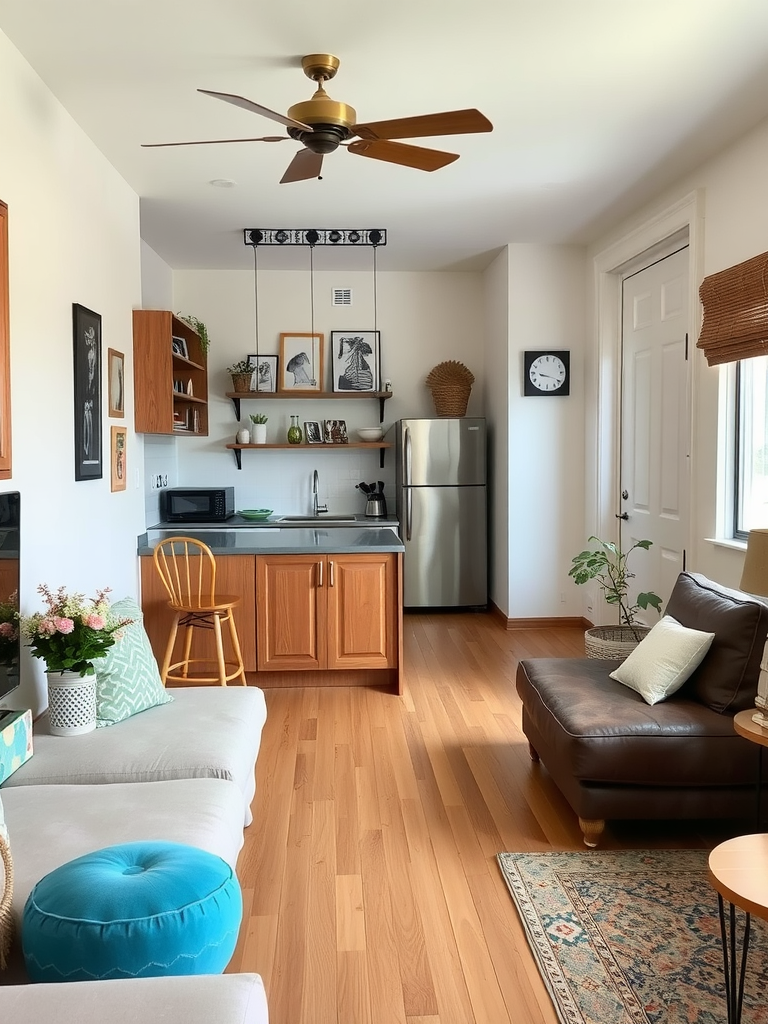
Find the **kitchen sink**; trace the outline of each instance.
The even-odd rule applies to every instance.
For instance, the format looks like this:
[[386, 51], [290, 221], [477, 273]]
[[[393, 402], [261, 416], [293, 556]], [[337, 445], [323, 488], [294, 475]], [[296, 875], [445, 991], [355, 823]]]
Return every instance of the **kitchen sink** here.
[[356, 515], [320, 515], [316, 516], [312, 515], [289, 515], [279, 517], [276, 521], [279, 523], [291, 523], [330, 526], [351, 523], [356, 522]]

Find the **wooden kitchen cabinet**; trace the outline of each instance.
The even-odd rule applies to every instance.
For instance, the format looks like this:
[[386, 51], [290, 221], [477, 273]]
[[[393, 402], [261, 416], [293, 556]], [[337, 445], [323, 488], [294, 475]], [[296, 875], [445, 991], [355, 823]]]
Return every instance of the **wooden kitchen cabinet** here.
[[398, 555], [386, 552], [366, 554], [256, 556], [257, 630], [257, 658], [259, 671], [338, 669], [390, 669], [399, 666], [399, 618]]
[[[167, 310], [133, 310], [134, 415], [136, 431], [140, 433], [208, 436], [208, 396], [207, 357], [198, 334], [187, 324]], [[181, 339], [186, 346], [186, 356], [174, 350], [173, 338]]]

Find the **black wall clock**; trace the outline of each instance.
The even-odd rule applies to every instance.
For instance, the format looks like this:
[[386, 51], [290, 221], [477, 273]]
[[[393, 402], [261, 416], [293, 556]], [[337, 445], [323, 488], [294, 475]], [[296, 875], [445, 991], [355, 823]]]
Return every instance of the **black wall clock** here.
[[570, 377], [570, 352], [565, 350], [524, 351], [524, 383], [523, 392], [524, 396], [545, 396], [556, 397], [569, 395]]

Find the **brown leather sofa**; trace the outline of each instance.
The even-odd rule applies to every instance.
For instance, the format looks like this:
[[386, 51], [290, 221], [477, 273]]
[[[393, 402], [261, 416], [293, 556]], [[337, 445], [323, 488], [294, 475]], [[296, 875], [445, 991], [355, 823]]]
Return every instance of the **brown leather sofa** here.
[[760, 748], [734, 733], [733, 715], [753, 705], [768, 626], [768, 607], [755, 597], [723, 587], [699, 574], [684, 572], [679, 577], [664, 611], [688, 627], [716, 633], [708, 654], [683, 687], [667, 700], [650, 707], [639, 694], [608, 677], [620, 662], [600, 659], [531, 659], [520, 662], [515, 683], [523, 704], [522, 723], [534, 761], [541, 760], [579, 818], [586, 846], [596, 846], [606, 819], [754, 818]]

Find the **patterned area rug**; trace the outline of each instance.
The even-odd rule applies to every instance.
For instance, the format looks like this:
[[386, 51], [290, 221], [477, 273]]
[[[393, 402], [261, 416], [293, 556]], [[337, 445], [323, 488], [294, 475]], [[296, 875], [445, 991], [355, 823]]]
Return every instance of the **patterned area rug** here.
[[[707, 852], [685, 850], [523, 854], [502, 852], [497, 858], [538, 965], [560, 1019], [566, 1024], [723, 1024], [727, 1017], [724, 989], [722, 946], [716, 893], [707, 880]], [[743, 1024], [768, 1023], [768, 923], [753, 917], [742, 1018]], [[739, 914], [739, 935], [744, 922]]]

